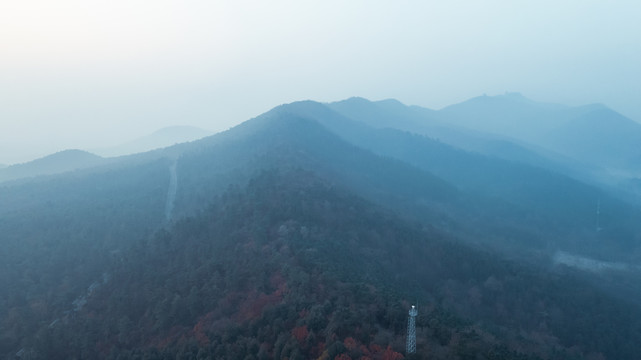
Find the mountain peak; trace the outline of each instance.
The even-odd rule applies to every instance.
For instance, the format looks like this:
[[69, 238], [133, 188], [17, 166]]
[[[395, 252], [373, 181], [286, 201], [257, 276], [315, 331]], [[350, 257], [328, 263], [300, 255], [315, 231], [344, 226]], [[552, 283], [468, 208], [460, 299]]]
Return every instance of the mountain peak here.
[[96, 159], [101, 159], [101, 157], [90, 152], [78, 149], [67, 149], [43, 157], [35, 160], [31, 162], [52, 161], [52, 160], [59, 161], [71, 161], [75, 160]]
[[485, 94], [471, 98], [458, 104], [451, 105], [443, 109], [445, 110], [449, 108], [456, 107], [463, 104], [497, 104], [516, 103], [536, 105], [540, 105], [543, 103], [539, 103], [528, 98], [519, 92], [505, 92], [507, 93], [496, 95], [489, 95]]
[[385, 99], [374, 102], [377, 105], [383, 107], [387, 109], [402, 110], [406, 110], [407, 106], [398, 100], [396, 99], [391, 98], [389, 99]]
[[498, 95], [498, 97], [502, 97], [511, 99], [520, 100], [529, 100], [529, 99], [525, 97], [522, 93], [518, 92], [504, 92], [506, 93], [502, 95]]
[[102, 157], [86, 151], [77, 149], [68, 149], [28, 162], [14, 165], [4, 168], [0, 173], [0, 181], [45, 175], [50, 175], [62, 173], [95, 166], [101, 164], [104, 159]]
[[319, 117], [330, 116], [332, 110], [322, 103], [310, 100], [303, 100], [277, 106], [259, 117], [264, 115], [275, 116], [286, 114], [292, 114], [302, 118], [315, 119]]
[[299, 109], [308, 109], [317, 108], [317, 109], [326, 107], [323, 104], [316, 101], [310, 100], [299, 100], [301, 101], [297, 101], [280, 105], [274, 108], [274, 110], [278, 110]]

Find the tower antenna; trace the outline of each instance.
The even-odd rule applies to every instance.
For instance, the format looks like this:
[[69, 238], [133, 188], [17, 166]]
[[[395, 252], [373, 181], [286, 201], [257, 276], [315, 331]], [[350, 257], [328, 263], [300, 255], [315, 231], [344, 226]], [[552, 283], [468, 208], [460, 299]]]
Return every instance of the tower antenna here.
[[412, 354], [416, 352], [416, 336], [415, 319], [418, 314], [418, 310], [416, 306], [412, 305], [411, 309], [409, 311], [408, 324], [407, 331], [406, 354]]

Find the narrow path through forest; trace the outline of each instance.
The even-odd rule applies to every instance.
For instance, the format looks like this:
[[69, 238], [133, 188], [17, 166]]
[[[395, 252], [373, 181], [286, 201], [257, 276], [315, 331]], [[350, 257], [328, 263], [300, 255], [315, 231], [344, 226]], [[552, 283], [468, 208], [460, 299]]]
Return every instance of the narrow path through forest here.
[[173, 211], [177, 188], [177, 173], [176, 169], [177, 161], [176, 159], [169, 168], [170, 175], [170, 179], [168, 189], [166, 201], [165, 212], [165, 218], [168, 222], [170, 220]]

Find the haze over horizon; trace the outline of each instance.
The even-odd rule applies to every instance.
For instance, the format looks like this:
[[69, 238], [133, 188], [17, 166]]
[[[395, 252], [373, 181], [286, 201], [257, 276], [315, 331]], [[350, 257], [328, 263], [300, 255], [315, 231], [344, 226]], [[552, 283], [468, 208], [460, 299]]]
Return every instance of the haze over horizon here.
[[515, 3], [507, 1], [430, 3], [373, 1], [338, 2], [257, 1], [209, 2], [194, 0], [150, 3], [142, 0], [85, 2], [77, 0], [46, 1], [36, 0], [0, 4], [0, 128], [0, 163], [17, 163], [69, 148], [89, 149], [123, 143], [170, 125], [191, 125], [214, 131], [224, 130], [280, 104], [300, 100], [335, 101], [358, 95], [373, 100], [395, 98], [404, 103], [437, 109], [484, 94], [495, 95], [511, 91], [520, 92], [532, 100], [577, 105], [601, 103], [637, 121], [641, 121], [640, 89], [641, 27], [637, 20], [641, 4], [632, 0], [613, 3], [583, 1]]

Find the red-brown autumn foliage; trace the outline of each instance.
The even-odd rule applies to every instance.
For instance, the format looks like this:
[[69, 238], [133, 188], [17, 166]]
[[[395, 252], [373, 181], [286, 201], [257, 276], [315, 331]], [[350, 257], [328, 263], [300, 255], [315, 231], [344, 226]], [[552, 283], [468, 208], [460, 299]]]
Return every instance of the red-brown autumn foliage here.
[[383, 354], [382, 360], [400, 360], [404, 358], [405, 357], [401, 354], [392, 350], [391, 346], [388, 345], [388, 346], [384, 353]]
[[351, 337], [347, 337], [344, 341], [344, 344], [346, 348], [350, 351], [351, 351], [356, 348], [357, 348], [358, 344], [356, 340], [355, 339]]
[[304, 343], [304, 342], [307, 337], [309, 333], [307, 327], [307, 325], [302, 325], [304, 326], [297, 327], [292, 330], [292, 334], [297, 340], [300, 344]]

